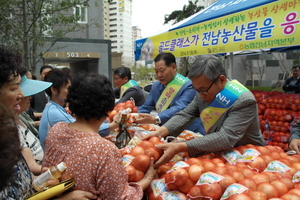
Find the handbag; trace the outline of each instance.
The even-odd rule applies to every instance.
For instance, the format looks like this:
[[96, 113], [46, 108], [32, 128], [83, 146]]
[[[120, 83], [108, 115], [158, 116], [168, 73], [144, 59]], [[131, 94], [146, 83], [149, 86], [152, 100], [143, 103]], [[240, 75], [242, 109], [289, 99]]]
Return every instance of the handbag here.
[[61, 194], [63, 193], [75, 185], [74, 179], [72, 178], [70, 178], [55, 185], [48, 187], [48, 189], [35, 193], [30, 197], [26, 200], [42, 200], [49, 199], [56, 196]]

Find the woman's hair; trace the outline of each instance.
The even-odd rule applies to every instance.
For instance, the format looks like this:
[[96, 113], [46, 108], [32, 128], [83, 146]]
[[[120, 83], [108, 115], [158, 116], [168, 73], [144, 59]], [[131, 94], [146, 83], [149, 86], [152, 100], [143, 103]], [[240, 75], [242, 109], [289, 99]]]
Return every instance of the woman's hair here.
[[207, 79], [211, 81], [215, 80], [218, 76], [223, 75], [227, 76], [226, 75], [226, 73], [221, 61], [216, 57], [212, 55], [202, 55], [198, 57], [197, 57], [195, 61], [193, 63], [191, 68], [189, 72], [189, 78], [192, 78], [203, 74]]
[[19, 161], [21, 154], [21, 148], [19, 138], [18, 130], [15, 123], [14, 119], [11, 113], [7, 111], [7, 110], [1, 103], [0, 106], [0, 164], [1, 162], [0, 169], [1, 173], [0, 174], [0, 192], [13, 177], [14, 173], [14, 165]]
[[166, 62], [165, 63], [168, 67], [172, 65], [170, 64], [174, 64], [172, 63], [176, 64], [176, 60], [175, 56], [171, 53], [164, 53], [164, 52], [159, 54], [155, 57], [154, 61], [155, 63], [162, 60]]
[[49, 65], [43, 65], [40, 69], [40, 75], [43, 71], [43, 70], [48, 68], [52, 70], [53, 70], [53, 67]]
[[21, 66], [23, 67], [19, 67], [19, 70], [18, 68], [20, 76], [22, 77], [23, 75], [27, 75], [26, 74], [29, 70], [25, 67]]
[[83, 118], [86, 120], [93, 118], [100, 119], [108, 116], [108, 112], [112, 111], [114, 107], [115, 100], [111, 83], [105, 76], [94, 73], [80, 72], [73, 78], [71, 86], [69, 88], [69, 92], [67, 98], [67, 102], [69, 102], [69, 108], [76, 118]]
[[131, 70], [129, 68], [125, 67], [121, 67], [117, 68], [114, 72], [114, 75], [119, 75], [121, 79], [122, 78], [128, 77], [128, 80], [131, 80]]
[[47, 88], [45, 91], [51, 98], [52, 96], [51, 88], [55, 88], [59, 93], [61, 88], [62, 87], [68, 84], [68, 81], [72, 80], [71, 79], [70, 75], [67, 73], [66, 73], [59, 69], [54, 69], [50, 71], [48, 71], [50, 72], [46, 75], [44, 80], [47, 82], [52, 82], [52, 83], [51, 87]]
[[8, 47], [0, 46], [0, 88], [7, 82], [12, 81], [11, 79], [10, 81], [10, 76], [13, 74], [15, 78], [19, 75], [18, 68], [21, 65], [22, 61], [20, 54], [16, 51], [6, 48]]

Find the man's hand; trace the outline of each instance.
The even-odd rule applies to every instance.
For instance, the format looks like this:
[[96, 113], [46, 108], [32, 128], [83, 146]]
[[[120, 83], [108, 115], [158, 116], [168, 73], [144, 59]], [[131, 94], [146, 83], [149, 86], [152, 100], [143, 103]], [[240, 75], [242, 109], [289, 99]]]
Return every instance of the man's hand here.
[[299, 156], [300, 154], [299, 150], [300, 146], [300, 139], [293, 139], [289, 144], [289, 149], [296, 151]]
[[97, 199], [97, 196], [92, 193], [85, 191], [78, 190], [74, 190], [74, 191], [64, 194], [61, 196], [57, 198], [54, 199], [58, 200], [82, 200]]
[[139, 124], [155, 124], [156, 120], [155, 117], [149, 114], [143, 113], [139, 113], [139, 117], [137, 118], [135, 122]]
[[163, 150], [164, 152], [162, 156], [160, 158], [155, 164], [154, 167], [157, 168], [162, 165], [170, 161], [177, 153], [182, 152], [187, 152], [188, 149], [186, 143], [184, 142], [180, 143], [168, 143], [159, 145], [155, 145], [155, 147], [156, 147]]
[[143, 140], [147, 140], [150, 139], [150, 138], [155, 136], [161, 138], [166, 136], [170, 134], [169, 133], [168, 129], [164, 126], [161, 127], [155, 131], [153, 131], [146, 135], [143, 139]]

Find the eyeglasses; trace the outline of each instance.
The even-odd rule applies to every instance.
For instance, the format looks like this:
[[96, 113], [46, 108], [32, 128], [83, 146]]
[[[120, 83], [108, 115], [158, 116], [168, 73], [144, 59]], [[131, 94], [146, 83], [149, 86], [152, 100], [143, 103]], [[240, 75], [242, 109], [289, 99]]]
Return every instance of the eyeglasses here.
[[119, 79], [123, 79], [120, 77], [115, 77], [114, 79], [115, 81]]
[[200, 94], [202, 93], [203, 95], [207, 95], [208, 93], [208, 92], [214, 83], [218, 80], [219, 76], [211, 83], [211, 84], [208, 88], [207, 90], [198, 90], [194, 88], [196, 91], [197, 92]]

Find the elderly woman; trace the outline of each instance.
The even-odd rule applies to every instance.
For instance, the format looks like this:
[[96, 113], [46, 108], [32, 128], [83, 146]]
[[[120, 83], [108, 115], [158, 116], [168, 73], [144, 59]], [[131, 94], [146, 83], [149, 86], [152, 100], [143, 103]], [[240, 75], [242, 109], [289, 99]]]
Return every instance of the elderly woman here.
[[51, 128], [45, 142], [45, 154], [43, 166], [49, 167], [61, 162], [65, 162], [69, 169], [62, 175], [62, 179], [74, 178], [76, 184], [74, 188], [91, 192], [99, 197], [106, 200], [116, 199], [120, 200], [125, 199], [137, 200], [142, 198], [144, 189], [148, 186], [156, 173], [153, 167], [153, 159], [151, 165], [145, 175], [144, 178], [137, 182], [132, 182], [128, 183], [128, 178], [125, 168], [122, 163], [122, 157], [118, 148], [111, 142], [99, 136], [98, 131], [99, 127], [114, 107], [114, 96], [110, 81], [106, 77], [96, 74], [91, 74], [83, 73], [77, 75], [72, 82], [67, 99], [70, 109], [76, 118], [76, 122], [70, 123], [62, 122], [58, 123]]
[[[32, 195], [35, 191], [31, 185], [33, 177], [25, 160], [20, 152], [21, 150], [18, 136], [16, 131], [18, 130], [11, 127], [16, 125], [13, 120], [6, 118], [0, 117], [1, 130], [1, 142], [5, 142], [11, 145], [5, 145], [1, 143], [0, 148], [1, 167], [6, 167], [9, 176], [13, 176], [13, 178], [7, 179], [7, 177], [1, 176], [0, 199], [14, 200], [17, 199], [26, 199]], [[18, 68], [21, 64], [21, 56], [16, 51], [10, 50], [5, 47], [0, 46], [0, 102], [7, 110], [11, 115], [15, 115], [16, 112], [20, 111], [20, 104], [21, 100], [24, 96], [20, 86], [21, 84], [21, 76], [19, 75]], [[56, 199], [81, 199], [79, 200], [95, 199], [96, 197], [89, 192], [77, 190], [64, 195]], [[9, 136], [11, 137], [2, 138], [5, 134], [4, 131], [9, 131]], [[5, 170], [0, 172], [6, 174]], [[5, 125], [8, 129], [3, 129]], [[14, 155], [7, 153], [9, 152], [14, 154]]]
[[20, 140], [22, 149], [22, 153], [30, 169], [33, 174], [38, 175], [41, 173], [41, 163], [43, 159], [44, 153], [41, 145], [39, 140], [33, 132], [30, 130], [35, 128], [33, 127], [30, 128], [29, 123], [23, 122], [19, 117], [22, 113], [29, 109], [31, 96], [41, 91], [42, 91], [51, 86], [52, 83], [34, 80], [28, 79], [27, 78], [26, 74], [23, 73], [26, 71], [20, 71], [21, 79], [21, 89], [24, 95], [20, 102], [20, 109], [15, 114], [15, 119], [19, 132]]

